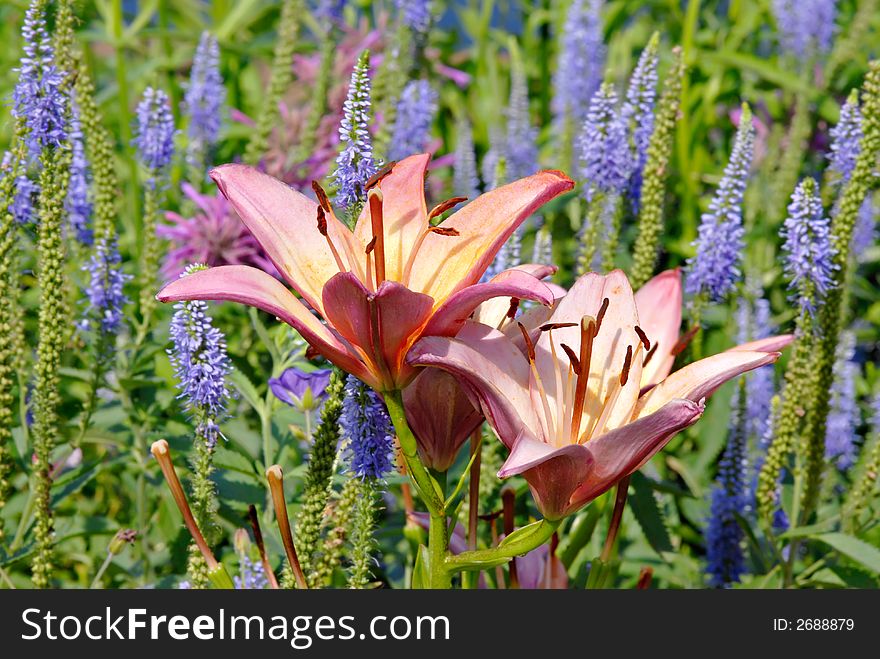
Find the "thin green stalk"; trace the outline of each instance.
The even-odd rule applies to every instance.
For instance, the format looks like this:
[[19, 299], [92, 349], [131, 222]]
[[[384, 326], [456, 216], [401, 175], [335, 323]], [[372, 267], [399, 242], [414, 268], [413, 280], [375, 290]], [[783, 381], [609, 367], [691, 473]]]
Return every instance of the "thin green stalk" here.
[[663, 227], [665, 188], [676, 125], [679, 119], [685, 66], [681, 48], [676, 48], [673, 52], [675, 59], [673, 65], [664, 83], [655, 118], [655, 125], [648, 146], [639, 205], [638, 234], [634, 246], [632, 285], [637, 289], [650, 279], [653, 274], [657, 259]]
[[100, 586], [102, 577], [113, 560], [113, 554], [108, 551], [107, 555], [95, 575], [89, 587], [91, 589], [96, 589]]
[[416, 490], [432, 516], [445, 517], [445, 503], [442, 490], [423, 465], [418, 454], [418, 447], [416, 439], [411, 430], [406, 419], [401, 391], [395, 390], [384, 393], [384, 399], [391, 419], [396, 430], [403, 458], [408, 472], [414, 483]]
[[261, 105], [262, 109], [245, 150], [244, 161], [255, 166], [264, 156], [268, 146], [269, 137], [279, 118], [279, 105], [293, 78], [292, 62], [298, 40], [298, 35], [303, 14], [305, 10], [303, 0], [285, 0], [282, 7], [267, 94]]
[[[685, 112], [682, 113], [676, 135], [676, 158], [683, 186], [682, 197], [679, 207], [682, 213], [683, 240], [689, 242], [695, 238], [697, 229], [698, 183], [697, 174], [690, 165], [691, 143], [693, 136], [690, 127], [690, 118], [687, 111], [690, 104], [690, 76], [682, 75], [680, 94]], [[689, 0], [686, 11], [682, 37], [682, 58], [684, 66], [691, 66], [696, 55], [695, 36], [697, 32], [700, 15], [700, 0]]]
[[135, 245], [138, 249], [143, 245], [144, 229], [142, 221], [141, 206], [138, 190], [138, 168], [137, 163], [130, 150], [130, 146], [132, 139], [132, 116], [129, 106], [129, 92], [124, 41], [123, 0], [113, 0], [111, 7], [111, 39], [115, 49], [117, 92], [119, 120], [119, 134], [126, 153], [126, 159], [129, 171], [128, 192], [130, 213], [125, 215], [132, 217], [135, 236]]

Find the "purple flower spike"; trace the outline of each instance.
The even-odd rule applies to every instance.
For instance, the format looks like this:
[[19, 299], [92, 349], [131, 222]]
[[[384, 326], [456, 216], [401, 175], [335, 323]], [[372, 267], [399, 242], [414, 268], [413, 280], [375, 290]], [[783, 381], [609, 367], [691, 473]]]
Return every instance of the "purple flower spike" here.
[[753, 155], [755, 130], [750, 112], [743, 112], [729, 161], [707, 212], [702, 215], [697, 239], [694, 244], [696, 248], [696, 256], [688, 260], [685, 289], [688, 294], [706, 294], [712, 301], [718, 301], [731, 291], [741, 274], [739, 267], [743, 245], [742, 204]]

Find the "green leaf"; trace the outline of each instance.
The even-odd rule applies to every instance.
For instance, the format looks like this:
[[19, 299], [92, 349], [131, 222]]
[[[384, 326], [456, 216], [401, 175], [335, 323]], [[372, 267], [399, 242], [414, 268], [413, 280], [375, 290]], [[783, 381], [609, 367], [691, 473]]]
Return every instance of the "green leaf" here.
[[774, 85], [785, 88], [791, 91], [810, 95], [814, 94], [814, 89], [798, 76], [776, 67], [766, 59], [742, 52], [700, 50], [696, 57], [696, 61], [703, 67], [713, 67], [720, 64], [736, 70], [750, 70]]
[[819, 523], [807, 526], [795, 527], [788, 530], [778, 536], [781, 539], [787, 539], [813, 536], [827, 531], [834, 527], [840, 516], [835, 516]]
[[873, 546], [859, 539], [843, 533], [827, 533], [813, 538], [828, 545], [843, 555], [859, 563], [874, 572], [880, 573], [880, 550]]
[[415, 564], [413, 569], [411, 587], [413, 589], [424, 589], [428, 588], [430, 583], [429, 568], [430, 558], [427, 546], [420, 544], [416, 556]]
[[255, 387], [247, 377], [241, 371], [236, 369], [229, 375], [229, 379], [243, 398], [259, 415], [263, 415], [264, 403]]
[[237, 452], [228, 449], [220, 445], [215, 448], [214, 460], [214, 464], [218, 467], [238, 472], [250, 476], [256, 476], [252, 462], [244, 456]]
[[633, 493], [629, 499], [631, 508], [637, 521], [650, 545], [660, 556], [665, 552], [672, 552], [673, 548], [663, 515], [660, 509], [649, 480], [641, 472], [637, 472], [632, 475], [631, 483], [633, 488]]

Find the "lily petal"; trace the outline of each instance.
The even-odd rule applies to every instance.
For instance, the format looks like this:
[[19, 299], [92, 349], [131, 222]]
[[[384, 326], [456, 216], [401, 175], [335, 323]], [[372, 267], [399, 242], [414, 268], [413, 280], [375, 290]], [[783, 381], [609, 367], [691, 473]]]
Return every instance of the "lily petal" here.
[[497, 474], [501, 478], [522, 474], [531, 487], [537, 505], [547, 519], [560, 519], [568, 512], [571, 496], [585, 481], [594, 466], [594, 459], [590, 452], [584, 445], [576, 444], [555, 448], [533, 437], [523, 428], [504, 464]]
[[646, 386], [656, 384], [664, 379], [671, 371], [675, 357], [671, 352], [678, 342], [682, 317], [682, 281], [680, 267], [662, 272], [650, 280], [635, 293], [635, 299], [640, 326], [647, 336], [652, 348], [656, 345], [655, 354], [642, 371], [641, 386]]
[[[383, 178], [378, 185], [383, 194], [383, 215], [385, 266], [386, 277], [391, 280], [401, 281], [404, 268], [413, 247], [423, 232], [428, 229], [427, 212], [425, 197], [425, 174], [430, 158], [430, 153], [411, 156], [395, 164], [390, 173]], [[365, 246], [372, 240], [373, 234], [371, 217], [369, 204], [365, 204], [354, 230], [355, 239]]]
[[731, 350], [708, 357], [683, 367], [654, 387], [639, 399], [633, 418], [641, 418], [653, 413], [674, 399], [685, 399], [697, 402], [709, 396], [727, 381], [745, 372], [776, 361], [781, 354], [777, 352], [759, 352]]
[[[385, 280], [375, 293], [369, 291], [353, 273], [338, 273], [328, 281], [323, 291], [323, 300], [327, 319], [341, 335], [361, 350], [366, 358], [382, 372], [382, 361], [391, 374], [398, 374], [397, 379], [386, 380], [380, 390], [390, 387], [403, 387], [416, 374], [410, 369], [400, 369], [405, 365], [403, 360], [417, 332], [425, 325], [433, 307], [433, 301], [429, 296], [414, 292], [396, 282]], [[373, 317], [376, 313], [375, 329]], [[374, 334], [378, 327], [378, 337]]]
[[[222, 193], [235, 208], [243, 222], [263, 248], [269, 258], [288, 283], [315, 309], [323, 315], [321, 304], [321, 291], [325, 282], [340, 270], [325, 239], [317, 229], [317, 204], [286, 184], [251, 167], [238, 164], [226, 164], [211, 170], [211, 176]], [[328, 219], [328, 233], [344, 242], [352, 241], [351, 232], [331, 215]]]
[[439, 227], [458, 230], [458, 236], [441, 236], [432, 232], [426, 237], [419, 251], [425, 258], [415, 257], [409, 283], [411, 288], [428, 293], [439, 303], [457, 291], [477, 283], [504, 243], [521, 223], [538, 208], [551, 199], [574, 188], [574, 182], [561, 172], [548, 170], [495, 189], [479, 197], [441, 223]]
[[552, 290], [538, 279], [523, 271], [512, 269], [498, 274], [488, 282], [467, 287], [449, 297], [434, 313], [424, 332], [425, 336], [454, 336], [468, 318], [481, 303], [494, 298], [503, 298], [502, 302], [509, 308], [511, 297], [535, 301], [543, 305], [551, 305], [554, 298]]
[[[485, 301], [475, 309], [473, 319], [491, 327], [500, 328], [504, 322], [510, 308], [510, 298], [497, 297]], [[499, 274], [503, 274], [513, 270], [523, 271], [539, 279], [543, 279], [553, 275], [559, 269], [555, 266], [549, 266], [530, 264], [521, 264]], [[555, 299], [565, 296], [565, 290], [553, 284], [548, 284]], [[545, 307], [536, 307], [545, 310], [544, 319], [549, 318], [549, 310]]]
[[277, 279], [259, 269], [248, 266], [220, 266], [195, 272], [170, 283], [158, 293], [157, 299], [163, 302], [198, 300], [231, 301], [253, 306], [281, 319], [299, 332], [307, 342], [328, 359], [372, 386], [375, 382], [362, 363], [345, 344], [324, 325]]
[[478, 402], [503, 443], [511, 447], [525, 425], [534, 434], [539, 427], [531, 402], [528, 385], [529, 379], [529, 365], [521, 351], [500, 331], [467, 321], [456, 338], [440, 337], [426, 337], [419, 340], [408, 353], [407, 360], [412, 366], [430, 366], [442, 369], [455, 376], [473, 402]]
[[702, 415], [704, 408], [702, 404], [687, 400], [676, 399], [669, 402], [657, 411], [590, 441], [586, 445], [592, 455], [594, 467], [588, 478], [571, 496], [572, 510], [579, 508], [600, 495], [620, 480], [637, 470], [659, 451], [677, 433], [695, 423]]
[[473, 406], [455, 378], [450, 373], [436, 368], [424, 368], [403, 393], [404, 406], [408, 422], [418, 442], [421, 455], [426, 466], [440, 472], [447, 471], [453, 464], [462, 446], [483, 421], [483, 413]]
[[785, 334], [783, 335], [778, 335], [741, 344], [730, 349], [727, 351], [743, 351], [766, 352], [778, 352], [794, 341], [795, 334]]

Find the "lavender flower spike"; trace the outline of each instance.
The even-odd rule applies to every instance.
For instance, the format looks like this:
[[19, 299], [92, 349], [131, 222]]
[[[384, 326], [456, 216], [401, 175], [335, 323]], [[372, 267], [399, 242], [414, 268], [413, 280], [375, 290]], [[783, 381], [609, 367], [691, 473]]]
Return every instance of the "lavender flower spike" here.
[[420, 153], [424, 151], [429, 140], [431, 126], [437, 111], [438, 94], [430, 85], [427, 80], [415, 80], [410, 82], [404, 87], [397, 105], [396, 119], [388, 155], [390, 160], [400, 160], [410, 155]]
[[343, 208], [348, 209], [365, 200], [364, 186], [371, 176], [378, 171], [378, 163], [373, 159], [372, 140], [369, 130], [371, 103], [371, 85], [368, 73], [369, 67], [369, 57], [366, 51], [361, 56], [353, 70], [347, 97], [343, 107], [344, 112], [339, 131], [340, 138], [344, 146], [336, 161], [337, 168], [334, 174], [335, 184], [337, 188], [336, 200]]
[[[191, 301], [176, 304], [169, 332], [174, 347], [167, 351], [178, 381], [179, 398], [183, 399], [185, 408], [193, 417], [199, 437], [210, 447], [214, 446], [220, 433], [218, 424], [224, 415], [230, 394], [226, 379], [232, 368], [226, 349], [225, 339], [221, 331], [213, 325], [206, 301]], [[186, 276], [205, 266], [190, 266], [182, 276]]]
[[345, 396], [339, 422], [343, 436], [349, 440], [349, 454], [351, 469], [358, 477], [380, 479], [393, 468], [391, 460], [393, 453], [393, 426], [384, 404], [377, 394], [353, 376], [349, 375], [345, 385]]
[[656, 99], [658, 78], [657, 72], [659, 35], [655, 33], [648, 45], [643, 51], [631, 76], [621, 113], [622, 120], [628, 132], [632, 154], [632, 172], [628, 192], [630, 199], [637, 205], [641, 190], [642, 174], [647, 157], [647, 151], [654, 126], [654, 108]]
[[776, 21], [781, 45], [786, 52], [799, 58], [812, 57], [826, 52], [830, 49], [835, 27], [835, 19], [837, 11], [837, 0], [773, 0], [772, 7]]
[[12, 116], [24, 120], [27, 132], [26, 138], [29, 154], [34, 157], [42, 147], [60, 147], [67, 137], [66, 115], [67, 111], [67, 99], [61, 88], [65, 74], [59, 70], [55, 64], [54, 52], [43, 15], [44, 3], [33, 1], [27, 10], [22, 31], [24, 54], [17, 69], [18, 80], [13, 92]]
[[529, 176], [537, 172], [538, 168], [537, 129], [532, 126], [529, 105], [528, 87], [525, 73], [521, 64], [513, 67], [511, 78], [511, 87], [507, 113], [506, 174], [509, 180], [515, 180]]
[[217, 139], [222, 119], [222, 111], [226, 96], [226, 91], [219, 68], [219, 48], [216, 38], [203, 31], [193, 61], [189, 84], [183, 101], [189, 120], [187, 132], [189, 138], [186, 155], [187, 162], [194, 167], [203, 167], [208, 163], [204, 161]]
[[107, 242], [103, 239], [95, 244], [93, 254], [83, 269], [89, 276], [89, 282], [85, 290], [87, 305], [82, 319], [78, 324], [79, 329], [86, 332], [95, 331], [107, 337], [117, 334], [123, 320], [123, 307], [128, 301], [124, 293], [124, 285], [132, 276], [123, 273], [120, 266], [121, 258], [115, 241]]
[[856, 397], [856, 378], [859, 372], [859, 366], [853, 359], [855, 352], [855, 338], [852, 332], [843, 332], [837, 351], [837, 359], [833, 368], [834, 379], [831, 391], [831, 408], [827, 417], [825, 444], [825, 457], [841, 471], [846, 471], [855, 463], [857, 455], [856, 432], [861, 423], [861, 416]]
[[722, 179], [710, 204], [709, 211], [703, 214], [695, 243], [696, 255], [688, 260], [685, 289], [688, 294], [707, 294], [712, 301], [719, 300], [732, 290], [740, 275], [739, 265], [743, 245], [742, 204], [753, 154], [755, 131], [750, 110], [744, 106], [731, 155]]
[[863, 135], [862, 124], [862, 116], [858, 98], [858, 91], [854, 89], [841, 109], [838, 123], [830, 130], [831, 140], [831, 151], [828, 155], [830, 169], [840, 175], [842, 183], [848, 182], [860, 151], [860, 146]]
[[856, 258], [860, 260], [868, 248], [878, 243], [877, 217], [878, 211], [871, 194], [865, 200], [861, 206], [853, 233], [852, 240], [852, 252]]
[[478, 175], [472, 130], [467, 118], [462, 116], [458, 122], [456, 146], [454, 154], [453, 173], [453, 194], [466, 196], [470, 199], [475, 199], [480, 193], [479, 187], [480, 183]]
[[150, 172], [152, 182], [155, 183], [157, 178], [161, 175], [171, 162], [174, 151], [175, 126], [169, 99], [165, 92], [148, 87], [136, 109], [137, 125], [136, 135], [133, 141], [141, 161]]
[[829, 219], [825, 216], [816, 182], [809, 178], [801, 182], [793, 193], [781, 234], [784, 239], [783, 249], [786, 254], [785, 272], [790, 277], [790, 288], [797, 290], [797, 300], [801, 311], [812, 314], [829, 289], [833, 286], [834, 258], [835, 251], [831, 244]]
[[395, 0], [395, 4], [403, 22], [408, 27], [415, 32], [422, 34], [427, 33], [431, 23], [432, 2], [429, 0]]
[[580, 149], [581, 175], [584, 180], [585, 197], [591, 202], [598, 193], [611, 194], [622, 192], [630, 174], [631, 159], [627, 143], [626, 128], [617, 111], [617, 95], [612, 86], [606, 83], [601, 86], [592, 99], [587, 119], [584, 125], [579, 145]]
[[577, 127], [586, 120], [590, 101], [601, 82], [605, 65], [605, 48], [603, 40], [601, 11], [603, 7], [603, 0], [573, 0], [569, 8], [560, 38], [560, 51], [553, 83], [554, 90], [553, 109], [556, 116], [557, 129], [561, 130], [566, 120], [570, 118]]
[[90, 226], [92, 210], [92, 204], [89, 198], [90, 174], [88, 162], [86, 157], [84, 139], [79, 117], [79, 110], [74, 100], [71, 99], [70, 133], [69, 137], [71, 148], [70, 175], [66, 203], [70, 226], [80, 244], [91, 245], [93, 238]]

